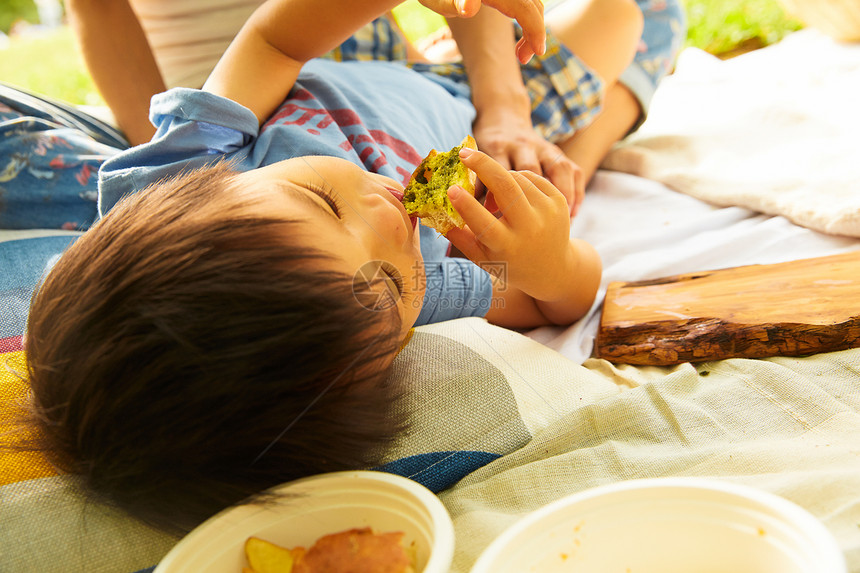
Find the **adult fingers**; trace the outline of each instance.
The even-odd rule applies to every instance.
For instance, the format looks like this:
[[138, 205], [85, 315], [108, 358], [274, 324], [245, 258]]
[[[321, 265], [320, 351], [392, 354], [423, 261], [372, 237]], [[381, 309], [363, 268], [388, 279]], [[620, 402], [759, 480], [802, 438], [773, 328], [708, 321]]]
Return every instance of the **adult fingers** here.
[[528, 63], [535, 54], [535, 50], [533, 46], [529, 44], [525, 36], [521, 37], [515, 46], [515, 54], [519, 62], [522, 64]]
[[548, 145], [542, 149], [541, 160], [543, 167], [545, 176], [552, 182], [565, 197], [570, 208], [576, 203], [577, 193], [577, 189], [576, 172], [582, 170], [559, 149], [553, 145]]
[[468, 18], [476, 15], [483, 3], [518, 21], [523, 31], [523, 37], [516, 46], [516, 52], [520, 62], [525, 63], [535, 54], [540, 55], [544, 54], [546, 49], [546, 33], [542, 0], [482, 0], [438, 0], [420, 0], [422, 5], [446, 17], [461, 17]]
[[541, 174], [543, 172], [538, 152], [532, 145], [525, 145], [518, 145], [511, 150], [513, 169], [520, 171], [526, 170]]
[[517, 54], [520, 61], [525, 64], [533, 54], [542, 55], [546, 50], [546, 32], [544, 20], [544, 8], [542, 0], [484, 0], [483, 3], [496, 9], [509, 17], [516, 19], [523, 31], [523, 37], [517, 45]]

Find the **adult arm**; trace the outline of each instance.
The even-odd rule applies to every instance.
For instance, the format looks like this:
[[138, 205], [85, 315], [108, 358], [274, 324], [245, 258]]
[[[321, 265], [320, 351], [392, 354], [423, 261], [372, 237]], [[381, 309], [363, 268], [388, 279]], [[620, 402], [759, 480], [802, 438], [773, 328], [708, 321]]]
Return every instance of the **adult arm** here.
[[[533, 128], [531, 120], [531, 103], [522, 79], [511, 20], [498, 11], [482, 9], [472, 18], [467, 20], [452, 18], [447, 21], [461, 53], [472, 90], [472, 100], [477, 113], [473, 129], [478, 146], [508, 169], [529, 170], [547, 177], [564, 195], [571, 211], [575, 211], [584, 196], [584, 182], [580, 168], [568, 158], [559, 147], [543, 139]], [[495, 208], [495, 202], [489, 198], [488, 207]]]
[[70, 21], [89, 72], [97, 88], [114, 115], [118, 125], [133, 146], [150, 140], [155, 130], [147, 118], [151, 96], [165, 90], [165, 86], [146, 37], [136, 15], [126, 0], [67, 0], [67, 5]]

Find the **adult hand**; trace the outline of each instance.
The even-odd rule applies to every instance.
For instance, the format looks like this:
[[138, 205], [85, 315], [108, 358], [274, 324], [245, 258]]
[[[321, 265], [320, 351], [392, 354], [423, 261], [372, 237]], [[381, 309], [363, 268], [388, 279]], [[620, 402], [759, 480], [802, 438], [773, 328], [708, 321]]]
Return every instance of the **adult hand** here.
[[[528, 170], [545, 177], [559, 190], [566, 200], [569, 214], [575, 216], [584, 198], [585, 188], [584, 175], [581, 168], [566, 156], [559, 147], [547, 141], [532, 128], [530, 117], [515, 113], [511, 110], [500, 109], [480, 114], [473, 127], [473, 133], [479, 148], [498, 162], [502, 167], [519, 171]], [[485, 201], [486, 208], [493, 212], [498, 211], [498, 206], [491, 191]]]
[[519, 61], [525, 63], [534, 55], [544, 55], [546, 48], [546, 33], [544, 21], [544, 6], [542, 0], [419, 0], [422, 5], [447, 18], [457, 17], [470, 18], [476, 15], [483, 4], [497, 10], [508, 17], [516, 20], [523, 29], [523, 36], [516, 45], [516, 53]]

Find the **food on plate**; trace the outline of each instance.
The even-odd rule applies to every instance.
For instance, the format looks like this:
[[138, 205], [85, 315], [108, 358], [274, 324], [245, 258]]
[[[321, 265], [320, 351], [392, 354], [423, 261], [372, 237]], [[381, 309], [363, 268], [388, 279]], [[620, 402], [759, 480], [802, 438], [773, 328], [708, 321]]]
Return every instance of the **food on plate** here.
[[324, 572], [375, 573], [413, 573], [413, 557], [403, 543], [404, 532], [374, 533], [370, 527], [346, 530], [322, 536], [308, 549], [301, 547], [288, 549], [256, 537], [250, 537], [245, 543], [245, 551], [249, 566], [243, 569], [243, 573], [309, 573]]
[[447, 191], [452, 185], [459, 185], [474, 196], [475, 190], [476, 174], [462, 163], [458, 154], [463, 147], [477, 149], [476, 143], [473, 137], [469, 135], [460, 144], [449, 151], [442, 154], [433, 149], [415, 170], [404, 191], [402, 202], [408, 214], [421, 218], [423, 224], [445, 234], [454, 227], [461, 228], [466, 224], [448, 200]]
[[262, 539], [255, 537], [249, 537], [245, 543], [245, 554], [250, 568], [243, 568], [243, 573], [290, 573], [293, 569], [295, 559], [293, 551]]

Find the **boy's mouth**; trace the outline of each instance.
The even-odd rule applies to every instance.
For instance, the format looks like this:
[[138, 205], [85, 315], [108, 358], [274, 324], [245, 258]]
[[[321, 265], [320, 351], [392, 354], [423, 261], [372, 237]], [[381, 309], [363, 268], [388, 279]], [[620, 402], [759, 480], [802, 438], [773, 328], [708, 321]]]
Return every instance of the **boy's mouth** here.
[[[403, 192], [389, 187], [385, 188], [396, 198], [398, 202], [402, 203], [403, 197]], [[409, 216], [413, 231], [416, 227], [418, 222], [418, 218], [414, 216]]]

